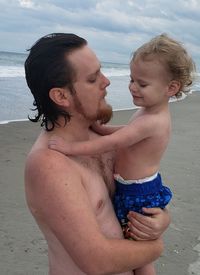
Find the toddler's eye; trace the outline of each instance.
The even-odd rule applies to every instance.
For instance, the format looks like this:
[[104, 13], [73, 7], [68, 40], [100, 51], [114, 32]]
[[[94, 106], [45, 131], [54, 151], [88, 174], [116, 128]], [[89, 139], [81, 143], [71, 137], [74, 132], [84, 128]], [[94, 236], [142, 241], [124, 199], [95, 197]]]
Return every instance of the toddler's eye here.
[[147, 85], [148, 84], [140, 84], [140, 87], [145, 88]]

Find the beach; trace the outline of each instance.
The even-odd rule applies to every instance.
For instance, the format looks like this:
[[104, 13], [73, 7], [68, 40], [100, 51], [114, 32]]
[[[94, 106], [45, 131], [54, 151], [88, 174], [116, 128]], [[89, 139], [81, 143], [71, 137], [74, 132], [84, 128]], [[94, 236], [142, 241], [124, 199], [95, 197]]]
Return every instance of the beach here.
[[[172, 114], [173, 128], [172, 137], [167, 151], [161, 163], [161, 172], [164, 183], [170, 187], [174, 194], [172, 202], [170, 204], [170, 209], [172, 220], [170, 227], [164, 235], [165, 249], [163, 254], [156, 263], [157, 275], [172, 275], [170, 274], [182, 275], [191, 274], [196, 275], [200, 275], [200, 181], [200, 129], [199, 125], [200, 109], [200, 93], [194, 93], [181, 101], [170, 103]], [[0, 186], [1, 190], [0, 195], [0, 214], [1, 218], [0, 231], [1, 236], [0, 241], [0, 274], [5, 275], [40, 275], [48, 273], [47, 247], [45, 241], [27, 207], [25, 199], [23, 175], [26, 156], [38, 134], [40, 130], [39, 125], [26, 121], [19, 121], [0, 125]], [[113, 124], [121, 124], [126, 123], [131, 115], [136, 110], [129, 110], [125, 111], [114, 111]]]

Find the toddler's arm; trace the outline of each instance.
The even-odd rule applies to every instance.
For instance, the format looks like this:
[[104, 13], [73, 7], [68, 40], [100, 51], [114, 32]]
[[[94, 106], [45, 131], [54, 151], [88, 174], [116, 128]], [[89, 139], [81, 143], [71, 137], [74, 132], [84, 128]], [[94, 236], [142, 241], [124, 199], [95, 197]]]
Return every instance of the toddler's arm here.
[[90, 141], [79, 142], [65, 143], [63, 139], [58, 137], [55, 137], [50, 140], [48, 145], [50, 149], [56, 150], [68, 155], [90, 155], [102, 153], [130, 146], [137, 143], [142, 140], [148, 137], [153, 128], [151, 127], [150, 123], [146, 122], [145, 119], [139, 119], [134, 122], [109, 135], [104, 136]]
[[95, 122], [92, 126], [92, 129], [97, 133], [104, 136], [105, 135], [109, 135], [115, 132], [124, 127], [124, 125], [112, 125], [100, 124], [96, 122], [96, 124]]

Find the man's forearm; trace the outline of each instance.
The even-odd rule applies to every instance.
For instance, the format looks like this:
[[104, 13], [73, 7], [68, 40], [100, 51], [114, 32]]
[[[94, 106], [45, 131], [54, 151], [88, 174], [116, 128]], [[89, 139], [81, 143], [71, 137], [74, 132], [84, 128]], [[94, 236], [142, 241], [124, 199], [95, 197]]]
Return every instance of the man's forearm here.
[[[161, 254], [163, 250], [163, 244], [162, 240], [148, 241], [141, 241], [137, 242], [129, 240], [118, 240], [114, 239], [112, 240], [108, 240], [108, 245], [101, 247], [99, 251], [97, 246], [96, 251], [90, 258], [90, 262], [92, 261], [93, 265], [93, 269], [91, 274], [113, 274], [121, 273], [129, 271], [136, 269], [156, 260]], [[99, 259], [96, 261], [97, 257]], [[99, 269], [101, 272], [99, 273]]]
[[[128, 242], [124, 248], [124, 244], [121, 248], [118, 248], [118, 249], [120, 253], [118, 255], [116, 252], [116, 257], [115, 260], [117, 261], [116, 266], [118, 265], [118, 269], [123, 268], [123, 270], [119, 270], [116, 272], [122, 272], [127, 271], [127, 266], [131, 268], [129, 270], [131, 270], [144, 266], [144, 265], [154, 261], [162, 254], [163, 250], [163, 243], [161, 239], [153, 241], [136, 241], [138, 242], [127, 240], [123, 240], [127, 242]], [[115, 250], [116, 251], [117, 250], [117, 246]]]

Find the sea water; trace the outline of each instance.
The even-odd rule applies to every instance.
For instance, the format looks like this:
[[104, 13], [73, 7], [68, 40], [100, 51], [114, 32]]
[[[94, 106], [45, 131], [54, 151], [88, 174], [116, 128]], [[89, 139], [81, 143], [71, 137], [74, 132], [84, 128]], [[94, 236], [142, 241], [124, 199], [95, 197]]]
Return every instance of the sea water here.
[[[5, 52], [0, 52], [0, 119], [0, 123], [6, 123], [7, 121], [20, 120], [27, 120], [28, 115], [33, 116], [34, 112], [30, 110], [33, 108], [33, 98], [31, 93], [26, 84], [25, 78], [24, 67], [24, 62], [27, 56], [26, 54]], [[120, 64], [116, 63], [102, 62], [102, 72], [110, 79], [111, 83], [107, 90], [107, 94], [106, 98], [109, 104], [111, 104], [114, 110], [122, 110], [127, 109], [136, 108], [133, 103], [128, 87], [130, 77], [129, 64]], [[194, 84], [191, 88], [192, 91], [200, 91], [200, 74], [197, 74], [196, 80]]]

